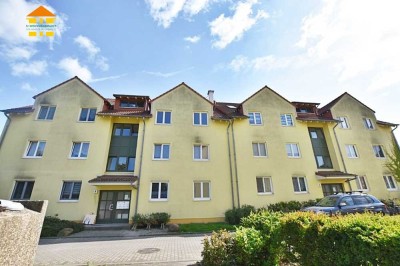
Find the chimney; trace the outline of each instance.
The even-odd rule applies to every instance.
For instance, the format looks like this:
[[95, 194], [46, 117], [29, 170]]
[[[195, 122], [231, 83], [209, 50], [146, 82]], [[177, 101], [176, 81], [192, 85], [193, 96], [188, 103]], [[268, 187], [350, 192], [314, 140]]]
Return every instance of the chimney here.
[[207, 93], [209, 101], [213, 103], [214, 103], [214, 90], [208, 90], [208, 93]]

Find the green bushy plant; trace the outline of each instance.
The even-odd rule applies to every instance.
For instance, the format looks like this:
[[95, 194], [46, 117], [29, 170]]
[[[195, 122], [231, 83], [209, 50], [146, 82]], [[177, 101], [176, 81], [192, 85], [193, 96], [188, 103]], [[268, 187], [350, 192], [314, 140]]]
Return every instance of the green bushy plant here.
[[317, 204], [320, 199], [316, 199], [314, 200], [310, 200], [301, 202], [297, 201], [279, 202], [273, 204], [269, 204], [267, 207], [268, 210], [273, 211], [286, 212], [284, 213], [298, 211], [305, 207], [313, 206]]
[[249, 265], [253, 266], [258, 265], [262, 265], [264, 261], [266, 261], [268, 254], [266, 247], [266, 240], [263, 235], [262, 232], [252, 227], [248, 228], [241, 226], [236, 229], [235, 236], [235, 255], [234, 253], [236, 263], [239, 265]]
[[141, 214], [139, 213], [133, 216], [132, 218], [134, 226], [134, 229], [142, 227], [147, 227], [147, 229], [150, 229], [152, 225], [159, 226], [160, 226], [164, 225], [169, 222], [170, 218], [170, 214], [163, 212], [157, 212], [159, 213]]
[[221, 230], [213, 233], [209, 238], [207, 236], [203, 241], [204, 248], [201, 254], [203, 258], [202, 264], [206, 266], [226, 266], [235, 265], [234, 256], [234, 238], [230, 233], [225, 230]]
[[238, 208], [231, 209], [225, 212], [225, 221], [230, 224], [232, 225], [236, 225], [240, 224], [241, 218], [249, 216], [253, 211], [253, 213], [256, 212], [254, 206], [248, 205], [242, 205], [242, 207]]
[[57, 236], [58, 232], [64, 228], [71, 228], [73, 229], [73, 233], [76, 233], [84, 230], [84, 225], [80, 223], [78, 223], [71, 221], [66, 220], [62, 220], [57, 217], [46, 216], [44, 219], [43, 225], [41, 233], [41, 237], [53, 237]]

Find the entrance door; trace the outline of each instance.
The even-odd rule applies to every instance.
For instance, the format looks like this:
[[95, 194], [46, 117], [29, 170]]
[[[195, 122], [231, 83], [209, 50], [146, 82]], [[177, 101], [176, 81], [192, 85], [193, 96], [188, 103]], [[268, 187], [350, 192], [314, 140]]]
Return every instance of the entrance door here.
[[337, 193], [343, 192], [343, 185], [339, 183], [335, 184], [322, 184], [322, 188], [324, 197], [330, 195]]
[[129, 223], [129, 215], [131, 195], [131, 191], [101, 191], [97, 216], [96, 223]]

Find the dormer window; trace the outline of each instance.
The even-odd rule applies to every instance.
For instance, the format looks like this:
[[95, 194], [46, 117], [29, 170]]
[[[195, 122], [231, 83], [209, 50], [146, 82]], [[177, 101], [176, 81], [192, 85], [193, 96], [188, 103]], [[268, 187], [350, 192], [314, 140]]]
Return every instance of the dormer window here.
[[300, 108], [296, 108], [296, 112], [299, 113], [314, 113], [313, 109], [311, 108], [306, 108], [302, 107]]
[[120, 108], [130, 108], [143, 107], [144, 105], [144, 103], [135, 101], [123, 100], [121, 100], [120, 104]]

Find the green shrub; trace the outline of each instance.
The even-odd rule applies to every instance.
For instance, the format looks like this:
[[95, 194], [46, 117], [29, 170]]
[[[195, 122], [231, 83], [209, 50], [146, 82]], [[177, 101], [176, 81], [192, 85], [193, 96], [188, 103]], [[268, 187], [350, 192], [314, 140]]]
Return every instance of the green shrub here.
[[206, 266], [221, 266], [219, 265], [226, 266], [235, 265], [234, 256], [234, 239], [230, 233], [225, 230], [221, 230], [213, 233], [209, 238], [207, 236], [203, 241], [204, 248], [201, 254], [203, 258], [202, 264]]
[[262, 232], [257, 230], [252, 227], [248, 228], [242, 226], [236, 229], [234, 242], [235, 252], [235, 260], [238, 265], [262, 265], [268, 256], [268, 251], [266, 245], [266, 240], [263, 236]]
[[255, 206], [247, 205], [243, 205], [242, 207], [238, 208], [231, 209], [225, 212], [225, 221], [230, 224], [232, 225], [236, 225], [240, 224], [241, 218], [249, 216], [253, 211], [253, 213], [256, 211], [254, 207]]
[[320, 199], [315, 199], [317, 200], [310, 200], [301, 202], [297, 201], [281, 202], [276, 203], [268, 205], [267, 208], [268, 210], [272, 211], [281, 212], [285, 212], [283, 213], [298, 211], [305, 207], [313, 206], [317, 204], [319, 200]]
[[169, 222], [170, 218], [170, 214], [163, 212], [158, 212], [160, 213], [141, 214], [137, 214], [132, 217], [133, 222], [136, 226], [137, 227], [148, 227], [148, 228], [152, 225], [160, 226], [161, 224], [165, 224]]
[[58, 232], [64, 228], [71, 228], [73, 229], [73, 233], [76, 233], [84, 230], [84, 225], [80, 223], [78, 223], [71, 221], [66, 220], [62, 220], [57, 217], [46, 216], [44, 219], [43, 225], [41, 233], [41, 237], [53, 237], [57, 236]]
[[163, 212], [160, 212], [156, 213], [152, 213], [151, 215], [156, 222], [157, 225], [166, 224], [169, 222], [170, 218], [170, 214]]

